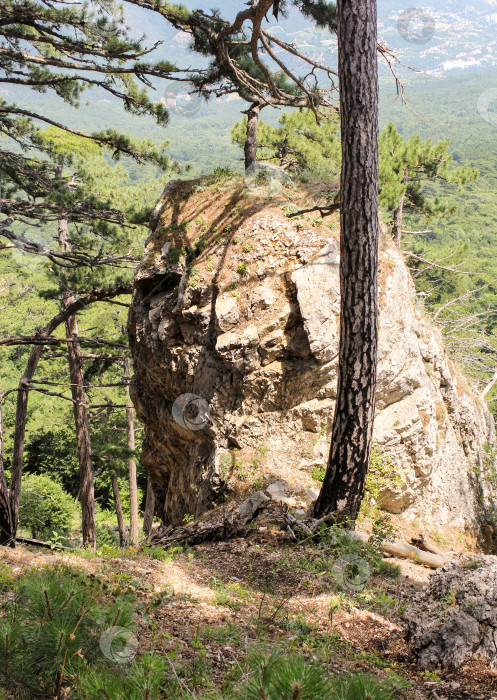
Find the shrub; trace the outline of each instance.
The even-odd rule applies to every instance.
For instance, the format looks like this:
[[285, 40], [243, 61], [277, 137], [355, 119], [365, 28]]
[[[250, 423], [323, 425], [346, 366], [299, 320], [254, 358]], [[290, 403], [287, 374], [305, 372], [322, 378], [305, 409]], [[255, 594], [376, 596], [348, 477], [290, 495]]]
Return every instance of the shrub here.
[[254, 656], [250, 664], [252, 672], [250, 679], [242, 688], [238, 697], [244, 700], [259, 700], [263, 698], [270, 700], [329, 700], [332, 696], [330, 682], [326, 675], [325, 669], [319, 665], [308, 662], [300, 655], [286, 657], [274, 652], [270, 657], [266, 658], [258, 656]]
[[20, 526], [29, 529], [33, 535], [51, 539], [59, 535], [67, 535], [70, 531], [73, 519], [76, 513], [76, 509], [71, 496], [64, 491], [61, 485], [45, 475], [30, 475], [24, 478], [20, 495], [19, 516]]
[[323, 465], [315, 465], [312, 470], [311, 475], [311, 477], [315, 480], [320, 482], [324, 482], [324, 479], [326, 471], [326, 467]]
[[393, 700], [399, 697], [398, 691], [403, 687], [407, 687], [405, 683], [395, 684], [388, 682], [382, 681], [369, 674], [359, 673], [348, 675], [342, 675], [337, 677], [332, 684], [334, 693], [330, 696], [334, 700]]
[[[116, 596], [104, 588], [95, 577], [88, 576], [68, 566], [53, 566], [42, 568], [20, 579], [14, 587], [15, 602], [8, 605], [7, 616], [0, 621], [0, 680], [4, 688], [18, 693], [20, 687], [29, 693], [28, 697], [44, 695], [48, 697], [58, 696], [69, 678], [76, 678], [87, 664], [106, 664], [108, 659], [103, 655], [100, 644], [103, 632], [117, 626], [129, 629], [132, 624], [133, 607], [131, 601], [120, 595]], [[114, 639], [114, 647], [111, 640], [109, 648], [116, 656], [121, 649], [114, 648], [124, 641]]]

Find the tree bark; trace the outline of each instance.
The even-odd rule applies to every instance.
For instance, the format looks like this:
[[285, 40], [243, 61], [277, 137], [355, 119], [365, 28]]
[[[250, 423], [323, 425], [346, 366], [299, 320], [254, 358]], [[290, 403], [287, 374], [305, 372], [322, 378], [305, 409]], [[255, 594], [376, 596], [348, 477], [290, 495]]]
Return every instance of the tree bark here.
[[10, 499], [4, 468], [4, 432], [3, 425], [2, 398], [0, 392], [0, 545], [14, 544], [15, 534], [13, 527]]
[[143, 523], [143, 533], [148, 537], [151, 533], [155, 508], [155, 494], [154, 494], [150, 478], [147, 478], [147, 488], [146, 497], [144, 518]]
[[117, 478], [116, 474], [113, 470], [111, 473], [111, 483], [114, 497], [117, 519], [120, 542], [120, 546], [124, 547], [126, 542], [124, 518], [122, 508]]
[[[10, 497], [13, 532], [17, 532], [18, 522], [19, 500], [22, 477], [25, 435], [29, 389], [29, 385], [35, 374], [44, 347], [41, 342], [32, 348], [25, 370], [19, 382], [17, 397], [16, 414], [10, 492]], [[76, 300], [72, 305], [58, 313], [37, 335], [41, 340], [48, 336], [71, 316], [91, 304], [101, 300], [130, 293], [131, 289], [129, 285], [121, 285], [113, 289], [105, 290], [94, 290], [89, 294]]]
[[[93, 471], [90, 436], [82, 365], [81, 348], [79, 342], [68, 342], [67, 347], [73, 405], [78, 454], [80, 483], [80, 492], [82, 515], [82, 530], [83, 546], [96, 550], [96, 528]], [[61, 219], [58, 226], [59, 242], [60, 247], [64, 252], [69, 250], [67, 219]], [[76, 315], [71, 315], [66, 319], [65, 324], [67, 337], [75, 339], [78, 335], [78, 328]], [[62, 293], [61, 305], [63, 309], [67, 309], [76, 300], [71, 292], [67, 290]]]
[[[138, 543], [138, 498], [136, 461], [133, 456], [128, 461], [130, 501], [130, 525], [129, 542], [130, 546], [136, 546]], [[135, 449], [135, 442], [133, 412], [133, 407], [129, 395], [129, 382], [131, 378], [130, 369], [130, 362], [127, 356], [125, 362], [126, 396], [126, 401], [127, 405], [126, 410], [127, 442], [128, 447], [131, 451]]]
[[315, 505], [315, 516], [332, 515], [337, 522], [354, 521], [363, 496], [371, 449], [375, 403], [378, 325], [377, 275], [379, 228], [378, 213], [378, 90], [376, 0], [339, 0], [337, 7], [342, 151], [341, 194], [341, 246], [340, 269], [341, 303], [338, 388], [334, 415], [330, 453], [323, 486]]
[[247, 113], [247, 126], [244, 149], [245, 159], [245, 170], [247, 171], [255, 166], [257, 158], [257, 131], [261, 105], [257, 103], [253, 103]]
[[401, 246], [402, 234], [403, 213], [405, 196], [403, 194], [394, 213], [393, 218], [393, 236], [395, 240], [397, 247], [400, 249]]

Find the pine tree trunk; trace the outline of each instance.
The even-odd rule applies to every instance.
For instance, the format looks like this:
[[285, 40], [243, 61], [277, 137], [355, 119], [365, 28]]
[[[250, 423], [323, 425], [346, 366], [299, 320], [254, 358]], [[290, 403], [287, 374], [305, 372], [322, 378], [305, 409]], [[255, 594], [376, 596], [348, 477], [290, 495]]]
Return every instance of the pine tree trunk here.
[[24, 372], [19, 382], [17, 397], [15, 426], [10, 491], [10, 498], [13, 532], [17, 532], [19, 516], [19, 502], [22, 477], [26, 422], [27, 422], [27, 411], [29, 391], [29, 385], [36, 371], [43, 349], [43, 345], [36, 345], [32, 349]]
[[[89, 425], [87, 413], [81, 350], [80, 344], [76, 340], [78, 333], [77, 317], [73, 315], [68, 318], [65, 324], [67, 338], [73, 338], [72, 342], [67, 343], [74, 417], [77, 442], [80, 483], [80, 493], [82, 513], [82, 530], [83, 546], [96, 550], [96, 531], [93, 471]], [[69, 250], [67, 220], [59, 220], [59, 245], [63, 251]], [[62, 295], [62, 307], [64, 310], [76, 300], [70, 291], [64, 291]]]
[[1, 396], [0, 392], [0, 545], [13, 544], [15, 536], [13, 528], [10, 498], [4, 468], [4, 439], [3, 418]]
[[147, 487], [145, 507], [144, 517], [143, 524], [143, 530], [144, 534], [148, 537], [151, 533], [155, 508], [155, 497], [152, 486], [150, 478], [147, 478]]
[[401, 244], [402, 236], [403, 214], [405, 195], [402, 196], [394, 213], [393, 218], [393, 230], [392, 232], [397, 246], [400, 250]]
[[[129, 477], [130, 505], [130, 525], [129, 542], [130, 546], [136, 546], [138, 542], [138, 500], [137, 477], [136, 462], [134, 458], [130, 458], [128, 463]], [[127, 403], [126, 409], [127, 429], [127, 445], [130, 450], [135, 450], [135, 442], [133, 412], [133, 408], [129, 396], [130, 364], [129, 358], [125, 357], [125, 364], [126, 393]]]
[[244, 148], [245, 160], [245, 169], [246, 171], [252, 168], [256, 165], [257, 155], [257, 134], [258, 124], [261, 107], [258, 103], [252, 104], [247, 113], [247, 128]]
[[341, 305], [338, 385], [329, 458], [323, 486], [315, 506], [315, 516], [331, 515], [338, 522], [355, 520], [362, 500], [371, 449], [375, 402], [378, 326], [377, 275], [379, 230], [378, 211], [378, 94], [376, 0], [340, 0], [337, 4], [342, 150], [341, 197], [341, 250], [340, 267]]
[[114, 497], [117, 519], [120, 542], [120, 546], [124, 547], [126, 542], [125, 529], [125, 525], [121, 502], [117, 477], [115, 472], [111, 472], [111, 483]]

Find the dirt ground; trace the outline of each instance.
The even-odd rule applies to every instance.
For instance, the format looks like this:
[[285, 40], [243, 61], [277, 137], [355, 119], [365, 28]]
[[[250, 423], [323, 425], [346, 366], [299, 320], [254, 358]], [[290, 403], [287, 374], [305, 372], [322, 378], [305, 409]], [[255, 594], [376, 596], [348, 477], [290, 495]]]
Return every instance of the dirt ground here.
[[[387, 559], [400, 567], [400, 576], [393, 578], [374, 575], [360, 594], [338, 593], [333, 574], [316, 566], [316, 548], [292, 542], [287, 535], [269, 527], [257, 527], [245, 538], [237, 538], [226, 542], [206, 543], [164, 555], [162, 551], [149, 550], [147, 554], [123, 550], [123, 556], [79, 555], [21, 546], [0, 549], [0, 562], [16, 576], [34, 567], [63, 562], [100, 576], [114, 586], [133, 591], [138, 601], [144, 603], [160, 594], [160, 603], [149, 614], [140, 618], [137, 634], [140, 652], [152, 649], [194, 669], [200, 690], [205, 677], [211, 685], [222, 686], [232, 667], [242, 660], [253, 645], [275, 646], [329, 663], [334, 672], [368, 671], [383, 678], [387, 676], [407, 679], [413, 685], [398, 697], [441, 700], [497, 700], [497, 674], [482, 663], [472, 663], [451, 671], [424, 671], [414, 661], [409, 644], [405, 641], [402, 614], [412, 595], [429, 581], [433, 571], [407, 560]], [[444, 547], [460, 551], [469, 547], [457, 533], [444, 532]], [[404, 525], [403, 541], [409, 536], [410, 528]]]

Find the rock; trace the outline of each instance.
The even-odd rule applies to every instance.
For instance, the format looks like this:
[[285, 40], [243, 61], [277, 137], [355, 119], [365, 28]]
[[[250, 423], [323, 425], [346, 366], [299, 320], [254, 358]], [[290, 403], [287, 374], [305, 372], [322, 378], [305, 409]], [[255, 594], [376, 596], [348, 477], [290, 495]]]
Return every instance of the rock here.
[[275, 297], [274, 293], [271, 288], [263, 285], [260, 285], [254, 289], [251, 298], [251, 309], [254, 311], [260, 310], [264, 310], [269, 308], [273, 305], [275, 301]]
[[316, 501], [319, 495], [319, 490], [318, 492], [315, 488], [309, 487], [311, 488], [306, 489], [303, 495], [304, 499], [310, 502], [312, 502]]
[[232, 329], [236, 325], [240, 315], [236, 298], [230, 294], [223, 294], [217, 297], [215, 306], [216, 322], [218, 330], [224, 333]]
[[[210, 231], [224, 205], [232, 207], [232, 189], [221, 190], [211, 199], [204, 193], [188, 194], [189, 183], [176, 182], [169, 186], [154, 217], [155, 229], [146, 245], [144, 264], [137, 269], [128, 326], [134, 369], [131, 393], [138, 417], [144, 425], [143, 457], [154, 488], [158, 514], [166, 523], [180, 523], [186, 513], [198, 517], [228, 495], [230, 469], [226, 469], [226, 451], [234, 447], [252, 451], [263, 443], [268, 447], [260, 468], [275, 481], [280, 477], [291, 483], [292, 470], [326, 464], [337, 388], [339, 313], [339, 248], [327, 227], [307, 229], [303, 219], [298, 230], [273, 201], [261, 206], [261, 199], [248, 192], [226, 239], [217, 233], [195, 262], [199, 274], [194, 285], [184, 260], [171, 262], [171, 239], [193, 249], [201, 227], [196, 221], [199, 210]], [[410, 518], [421, 517], [433, 525], [480, 526], [484, 505], [492, 500], [492, 492], [473, 470], [482, 463], [483, 447], [493, 429], [486, 410], [463, 375], [448, 359], [437, 331], [416, 311], [414, 285], [402, 257], [394, 247], [381, 251], [379, 263], [380, 303], [377, 405], [374, 432], [376, 448], [395, 479], [383, 478], [378, 499], [383, 508]], [[208, 420], [189, 430], [171, 415], [174, 402], [184, 394], [197, 396], [208, 405]], [[236, 297], [233, 293], [234, 275], [243, 256], [250, 274], [237, 278]], [[209, 259], [216, 272], [215, 282], [202, 281], [213, 278], [203, 267]], [[232, 239], [251, 242], [251, 251], [246, 253]], [[179, 216], [195, 223], [184, 231]], [[305, 249], [306, 265], [298, 262], [298, 252]]]
[[479, 556], [472, 558], [462, 558], [449, 563], [431, 577], [429, 585], [415, 597], [405, 614], [408, 626], [408, 634], [418, 661], [423, 668], [455, 667], [475, 657], [486, 659], [492, 668], [497, 668], [497, 556]]
[[311, 351], [318, 361], [327, 362], [338, 355], [338, 323], [337, 319], [340, 309], [339, 278], [339, 264], [338, 245], [334, 242], [322, 250], [318, 258], [294, 272], [292, 278], [297, 290], [297, 296], [303, 320]]
[[261, 491], [256, 491], [250, 495], [247, 499], [240, 504], [239, 509], [239, 514], [244, 523], [248, 523], [254, 516], [259, 507], [266, 501], [271, 500]]
[[276, 500], [280, 500], [285, 499], [286, 495], [286, 490], [284, 485], [282, 481], [278, 481], [273, 483], [267, 487], [266, 492], [270, 497], [271, 499]]

